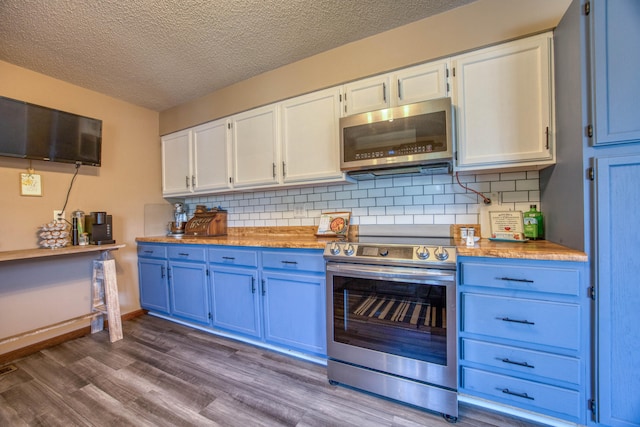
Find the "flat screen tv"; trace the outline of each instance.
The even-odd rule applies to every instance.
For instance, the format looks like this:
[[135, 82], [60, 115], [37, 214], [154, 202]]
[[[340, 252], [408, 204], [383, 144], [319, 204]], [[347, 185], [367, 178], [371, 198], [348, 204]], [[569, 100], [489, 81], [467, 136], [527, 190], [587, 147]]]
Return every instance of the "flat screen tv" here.
[[101, 166], [102, 121], [25, 102], [4, 97], [0, 97], [0, 156], [4, 156], [40, 160], [96, 166]]

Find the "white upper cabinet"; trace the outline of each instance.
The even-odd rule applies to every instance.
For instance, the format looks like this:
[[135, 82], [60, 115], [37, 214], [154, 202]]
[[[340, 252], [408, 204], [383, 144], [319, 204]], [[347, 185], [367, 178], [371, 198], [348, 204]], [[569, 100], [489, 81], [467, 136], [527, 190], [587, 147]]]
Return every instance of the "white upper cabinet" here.
[[479, 50], [452, 58], [453, 76], [453, 102], [456, 107], [457, 137], [457, 161], [454, 167], [457, 171], [498, 169], [524, 167], [540, 168], [555, 163], [552, 56], [552, 33], [547, 33]]
[[344, 175], [340, 170], [339, 124], [340, 110], [340, 88], [331, 88], [291, 99], [280, 103], [283, 183], [302, 182], [321, 182], [338, 178], [344, 179]]
[[396, 72], [393, 79], [396, 83], [392, 95], [394, 94], [395, 104], [399, 106], [431, 99], [446, 97], [448, 92], [447, 71], [448, 65], [448, 61], [439, 61], [411, 67]]
[[230, 188], [229, 153], [229, 142], [226, 119], [222, 119], [216, 121], [203, 124], [192, 129], [193, 135], [193, 169], [192, 192], [199, 193]]
[[280, 184], [280, 167], [279, 154], [277, 149], [278, 141], [277, 103], [252, 110], [231, 117], [233, 176], [233, 188], [248, 187], [256, 187]]
[[167, 135], [161, 138], [162, 154], [162, 188], [164, 196], [185, 195], [191, 191], [191, 130], [186, 130]]
[[163, 196], [181, 196], [229, 188], [228, 145], [226, 120], [218, 120], [162, 137], [163, 185]]
[[391, 82], [391, 74], [383, 75], [356, 81], [345, 85], [343, 116], [388, 108], [390, 105], [390, 97], [389, 93]]
[[350, 115], [398, 106], [437, 98], [446, 97], [448, 92], [447, 77], [448, 60], [443, 60], [406, 68], [395, 72], [356, 81], [345, 85], [344, 89], [345, 99], [343, 105], [343, 115]]

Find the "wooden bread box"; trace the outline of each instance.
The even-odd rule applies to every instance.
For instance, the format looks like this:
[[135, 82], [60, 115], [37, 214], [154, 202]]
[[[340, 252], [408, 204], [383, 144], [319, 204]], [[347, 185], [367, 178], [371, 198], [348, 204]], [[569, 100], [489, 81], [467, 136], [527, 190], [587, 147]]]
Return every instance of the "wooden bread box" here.
[[197, 236], [201, 237], [222, 236], [227, 235], [227, 211], [217, 209], [213, 209], [209, 211], [196, 211], [194, 215], [186, 224], [184, 234], [186, 236]]

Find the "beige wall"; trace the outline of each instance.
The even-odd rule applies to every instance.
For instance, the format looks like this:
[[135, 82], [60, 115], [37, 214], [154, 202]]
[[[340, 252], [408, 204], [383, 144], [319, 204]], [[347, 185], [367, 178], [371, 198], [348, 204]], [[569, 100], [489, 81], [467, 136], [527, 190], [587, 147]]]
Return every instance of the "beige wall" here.
[[570, 0], [479, 0], [466, 6], [355, 42], [337, 48], [260, 75], [160, 113], [160, 134], [162, 135], [198, 124], [301, 94], [365, 77], [447, 56], [476, 48], [554, 28], [568, 7]]
[[[128, 246], [116, 252], [120, 303], [123, 314], [139, 309], [136, 248], [135, 237], [144, 235], [144, 204], [166, 203], [161, 195], [161, 163], [158, 133], [158, 113], [0, 61], [0, 95], [103, 120], [103, 135], [102, 168], [82, 166], [72, 188], [66, 210], [103, 211], [113, 215], [114, 239]], [[0, 339], [64, 320], [89, 312], [90, 263], [87, 258], [61, 257], [52, 262], [46, 261], [0, 264]], [[62, 208], [75, 169], [75, 165], [33, 161], [32, 165], [43, 181], [43, 197], [21, 197], [18, 182], [19, 173], [26, 171], [30, 161], [21, 159], [0, 158], [0, 251], [37, 248], [36, 230], [41, 225], [52, 220], [53, 210]], [[0, 347], [0, 354], [43, 338], [43, 335]]]

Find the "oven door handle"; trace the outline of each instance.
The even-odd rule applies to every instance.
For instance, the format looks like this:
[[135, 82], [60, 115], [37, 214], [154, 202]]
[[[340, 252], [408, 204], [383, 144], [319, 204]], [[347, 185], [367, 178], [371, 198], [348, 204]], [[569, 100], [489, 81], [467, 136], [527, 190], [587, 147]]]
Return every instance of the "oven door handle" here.
[[327, 272], [337, 273], [341, 275], [353, 276], [374, 279], [414, 280], [435, 282], [455, 282], [455, 270], [430, 269], [424, 268], [382, 266], [362, 265], [339, 263], [327, 263], [326, 268]]

